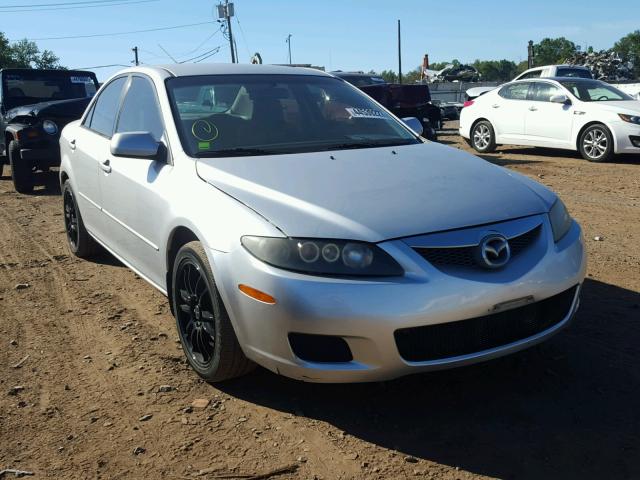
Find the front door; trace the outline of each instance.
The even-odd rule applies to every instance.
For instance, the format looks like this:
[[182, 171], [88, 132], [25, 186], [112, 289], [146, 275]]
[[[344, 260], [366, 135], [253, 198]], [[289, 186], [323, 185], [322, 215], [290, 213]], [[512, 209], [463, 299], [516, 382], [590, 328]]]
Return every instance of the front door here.
[[526, 136], [535, 145], [566, 148], [571, 142], [571, 134], [574, 114], [572, 105], [550, 102], [551, 96], [565, 94], [558, 86], [547, 82], [535, 82], [530, 89], [528, 98], [525, 124]]
[[[157, 285], [163, 285], [165, 281], [165, 260], [160, 252], [163, 231], [162, 222], [170, 208], [162, 192], [169, 188], [169, 180], [173, 167], [166, 157], [155, 159], [145, 159], [129, 157], [119, 157], [109, 154], [109, 169], [100, 176], [100, 186], [102, 194], [102, 210], [107, 232], [106, 242], [113, 251], [148, 279]], [[155, 90], [150, 80], [145, 77], [134, 75], [128, 88], [118, 117], [115, 133], [140, 132], [149, 132], [159, 143], [164, 140], [164, 128]], [[160, 148], [166, 155], [167, 148]]]

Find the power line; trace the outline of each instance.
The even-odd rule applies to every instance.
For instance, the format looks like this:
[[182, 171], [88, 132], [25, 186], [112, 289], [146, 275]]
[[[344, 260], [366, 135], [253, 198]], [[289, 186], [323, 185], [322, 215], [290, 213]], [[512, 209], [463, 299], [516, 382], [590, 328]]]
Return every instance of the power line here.
[[[193, 61], [196, 63], [212, 56], [208, 54], [213, 54], [218, 53], [219, 49], [220, 51], [221, 46], [218, 46], [214, 48], [201, 54], [191, 58], [178, 62], [179, 63], [187, 63]], [[200, 59], [201, 60], [196, 60], [196, 59]], [[200, 58], [203, 57], [204, 55], [204, 58]]]
[[57, 3], [48, 3], [27, 5], [21, 4], [17, 4], [0, 6], [0, 9], [15, 8], [23, 8], [56, 6], [79, 5], [83, 4], [87, 4], [108, 3], [114, 0], [84, 0], [82, 1], [77, 1]]
[[160, 0], [109, 0], [111, 3], [103, 3], [92, 5], [87, 5], [66, 7], [44, 8], [31, 8], [27, 9], [5, 10], [0, 10], [0, 13], [9, 13], [30, 12], [53, 11], [76, 9], [80, 9], [102, 7], [102, 8], [107, 7], [123, 5], [128, 5], [145, 3], [156, 2]]
[[219, 52], [222, 47], [223, 46], [220, 46], [216, 48], [215, 51], [205, 57], [195, 61], [192, 63], [199, 63], [211, 57]]
[[103, 37], [141, 33], [153, 32], [167, 30], [185, 28], [216, 23], [212, 21], [208, 21], [206, 22], [202, 22], [196, 23], [154, 28], [134, 31], [117, 32], [85, 35], [66, 36], [58, 37], [49, 37], [26, 39], [32, 41], [56, 40], [75, 39], [86, 38]]
[[118, 64], [111, 64], [107, 65], [90, 66], [86, 67], [77, 67], [70, 69], [73, 70], [90, 70], [102, 68], [117, 67], [130, 67], [130, 65]]

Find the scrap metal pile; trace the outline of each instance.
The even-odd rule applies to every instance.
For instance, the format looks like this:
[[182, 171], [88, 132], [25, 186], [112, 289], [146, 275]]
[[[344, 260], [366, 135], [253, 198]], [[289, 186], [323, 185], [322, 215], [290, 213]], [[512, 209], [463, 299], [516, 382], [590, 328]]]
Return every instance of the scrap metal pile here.
[[605, 50], [598, 52], [577, 52], [564, 62], [572, 65], [582, 65], [588, 67], [591, 71], [596, 79], [602, 80], [608, 82], [616, 82], [632, 80], [635, 78], [634, 69], [634, 63], [629, 60], [621, 58], [620, 55], [612, 50]]

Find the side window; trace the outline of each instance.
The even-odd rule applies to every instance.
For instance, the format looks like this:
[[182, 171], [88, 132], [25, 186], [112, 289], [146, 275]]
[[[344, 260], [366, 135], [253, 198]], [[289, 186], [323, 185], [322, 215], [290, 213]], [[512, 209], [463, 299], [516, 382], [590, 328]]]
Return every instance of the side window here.
[[530, 72], [525, 75], [521, 77], [521, 79], [525, 79], [540, 78], [541, 76], [542, 70], [536, 70], [531, 72]]
[[164, 133], [164, 128], [154, 88], [148, 79], [140, 77], [134, 76], [123, 103], [117, 124], [116, 133], [129, 132], [150, 132], [155, 139], [159, 141]]
[[514, 100], [526, 100], [529, 88], [531, 84], [530, 82], [521, 82], [507, 85], [501, 88], [499, 92], [499, 95], [504, 98]]
[[563, 93], [557, 87], [551, 84], [547, 83], [539, 82], [535, 82], [532, 86], [529, 91], [529, 99], [535, 101], [546, 102], [550, 102], [551, 97], [558, 94]]
[[112, 136], [116, 115], [118, 108], [122, 90], [126, 82], [126, 77], [121, 77], [110, 83], [100, 94], [90, 114], [86, 119], [90, 122], [85, 126], [96, 132], [107, 137]]

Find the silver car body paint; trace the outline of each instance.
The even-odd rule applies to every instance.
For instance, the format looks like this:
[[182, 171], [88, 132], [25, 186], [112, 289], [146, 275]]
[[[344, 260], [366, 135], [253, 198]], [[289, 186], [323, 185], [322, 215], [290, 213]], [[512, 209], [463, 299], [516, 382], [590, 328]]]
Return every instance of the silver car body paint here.
[[[81, 119], [64, 128], [60, 141], [62, 158], [61, 175], [70, 180], [89, 233], [118, 258], [165, 294], [168, 248], [177, 229], [189, 229], [204, 245], [218, 286], [243, 351], [250, 358], [273, 371], [299, 379], [323, 382], [376, 381], [422, 371], [467, 364], [510, 353], [543, 340], [567, 324], [578, 306], [578, 289], [567, 317], [539, 334], [488, 350], [429, 362], [407, 362], [399, 355], [393, 332], [399, 328], [439, 324], [485, 315], [497, 305], [530, 296], [537, 302], [583, 283], [587, 260], [580, 227], [574, 221], [565, 238], [554, 244], [547, 213], [557, 197], [551, 191], [529, 179], [452, 148], [431, 143], [406, 146], [285, 155], [194, 160], [184, 152], [176, 129], [164, 81], [174, 75], [260, 74], [327, 75], [321, 72], [296, 68], [242, 65], [172, 65], [128, 69], [116, 75], [144, 75], [154, 83], [165, 128], [165, 142], [171, 154], [169, 163], [109, 156], [109, 141], [83, 127]], [[254, 258], [239, 244], [242, 235], [344, 238], [376, 242], [406, 270], [403, 277], [365, 279], [312, 276], [274, 268]], [[499, 232], [505, 236], [534, 224], [540, 226], [540, 235], [528, 251], [512, 259], [506, 267], [496, 271], [435, 268], [412, 247], [429, 245], [457, 245], [477, 241], [488, 232]], [[354, 355], [351, 363], [307, 363], [294, 355], [287, 338], [288, 331], [344, 337]], [[238, 283], [245, 283], [276, 297], [276, 306], [258, 302], [238, 291]], [[110, 174], [100, 168], [106, 158], [110, 159]]]

